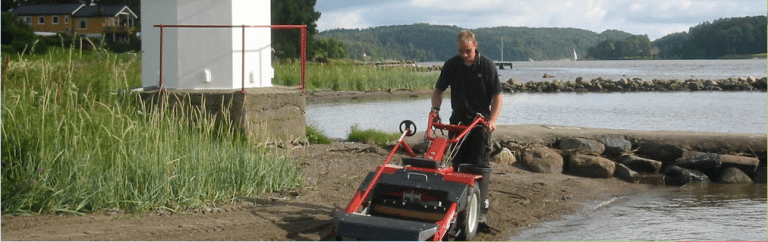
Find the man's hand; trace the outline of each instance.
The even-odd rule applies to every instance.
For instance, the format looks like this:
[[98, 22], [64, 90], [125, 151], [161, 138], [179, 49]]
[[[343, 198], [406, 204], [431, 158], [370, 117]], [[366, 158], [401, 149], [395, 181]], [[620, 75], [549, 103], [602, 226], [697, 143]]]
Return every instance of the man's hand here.
[[489, 120], [486, 124], [488, 131], [492, 132], [493, 131], [496, 129], [496, 120]]

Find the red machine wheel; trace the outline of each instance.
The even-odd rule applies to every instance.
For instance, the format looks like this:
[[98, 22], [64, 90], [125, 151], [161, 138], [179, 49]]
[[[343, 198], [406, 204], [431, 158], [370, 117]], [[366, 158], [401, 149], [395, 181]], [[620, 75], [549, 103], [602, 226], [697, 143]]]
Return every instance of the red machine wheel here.
[[472, 240], [475, 236], [478, 230], [479, 226], [480, 207], [481, 205], [480, 198], [480, 193], [477, 182], [469, 189], [467, 196], [467, 203], [465, 209], [459, 214], [458, 225], [462, 232], [458, 235], [458, 239], [466, 241]]

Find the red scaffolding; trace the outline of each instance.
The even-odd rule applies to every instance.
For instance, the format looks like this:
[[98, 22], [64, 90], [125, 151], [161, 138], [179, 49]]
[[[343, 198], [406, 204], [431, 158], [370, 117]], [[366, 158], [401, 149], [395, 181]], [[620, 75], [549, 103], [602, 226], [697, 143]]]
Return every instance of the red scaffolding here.
[[300, 45], [301, 67], [301, 90], [305, 91], [306, 59], [306, 25], [166, 25], [161, 24], [159, 25], [153, 25], [160, 28], [160, 59], [159, 63], [160, 67], [159, 74], [159, 82], [158, 86], [161, 92], [164, 90], [163, 85], [163, 38], [164, 28], [242, 28], [242, 47], [243, 51], [242, 58], [242, 87], [241, 92], [246, 94], [245, 87], [245, 28], [260, 28], [283, 29], [300, 29]]

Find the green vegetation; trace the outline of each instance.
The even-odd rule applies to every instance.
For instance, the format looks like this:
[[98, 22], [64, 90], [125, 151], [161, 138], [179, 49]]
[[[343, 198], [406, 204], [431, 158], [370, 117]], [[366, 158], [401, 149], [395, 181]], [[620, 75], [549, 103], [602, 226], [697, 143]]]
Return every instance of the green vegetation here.
[[659, 48], [659, 56], [663, 59], [708, 59], [721, 58], [725, 56], [741, 56], [765, 53], [768, 41], [766, 32], [768, 20], [765, 16], [754, 16], [750, 17], [743, 17], [719, 19], [711, 23], [707, 22], [703, 23], [691, 28], [688, 32], [677, 33], [668, 35], [653, 42], [653, 46]]
[[[401, 67], [381, 68], [369, 65], [361, 65], [349, 60], [332, 60], [328, 63], [307, 63], [306, 80], [306, 90], [330, 90], [339, 91], [356, 90], [360, 91], [375, 90], [403, 89], [416, 90], [428, 90], [434, 87], [434, 84], [438, 77], [439, 73], [433, 72], [417, 72], [413, 68], [405, 67]], [[301, 85], [301, 67], [299, 62], [291, 61], [292, 62], [272, 63], [275, 70], [274, 84], [288, 86]]]
[[3, 54], [2, 63], [2, 210], [3, 214], [28, 213], [81, 213], [109, 209], [119, 209], [130, 212], [139, 212], [154, 209], [173, 210], [233, 201], [245, 196], [294, 188], [302, 185], [302, 171], [284, 154], [270, 153], [262, 142], [249, 140], [233, 130], [229, 121], [217, 123], [216, 118], [199, 109], [184, 110], [162, 103], [151, 108], [139, 101], [136, 95], [125, 92], [126, 88], [140, 85], [140, 56], [135, 54], [115, 54], [104, 51], [79, 51], [72, 48], [54, 47], [44, 55]]
[[389, 142], [397, 140], [401, 135], [400, 133], [394, 133], [388, 134], [384, 132], [372, 129], [363, 130], [356, 125], [351, 127], [351, 131], [348, 136], [348, 141], [357, 142], [369, 143], [373, 143], [381, 146], [385, 145]]
[[595, 46], [589, 48], [588, 55], [591, 58], [605, 60], [636, 59], [649, 59], [651, 54], [650, 50], [651, 48], [651, 43], [648, 37], [643, 35], [644, 36], [634, 36], [621, 40], [610, 39], [602, 42]]
[[331, 141], [326, 135], [323, 131], [311, 125], [307, 125], [309, 126], [306, 126], [306, 135], [308, 139], [309, 142], [313, 144], [331, 144]]
[[[363, 29], [339, 29], [324, 31], [317, 35], [321, 37], [333, 38], [343, 43], [346, 47], [349, 58], [360, 60], [387, 60], [444, 61], [457, 55], [455, 43], [456, 37], [462, 28], [455, 26], [420, 24], [411, 25], [386, 26]], [[634, 35], [616, 30], [608, 30], [600, 34], [585, 30], [570, 28], [538, 28], [516, 27], [492, 27], [471, 30], [477, 34], [480, 52], [494, 60], [501, 60], [501, 41], [504, 40], [504, 61], [548, 60], [557, 59], [572, 59], [574, 48], [580, 56], [586, 53], [588, 48], [608, 39], [625, 39]]]

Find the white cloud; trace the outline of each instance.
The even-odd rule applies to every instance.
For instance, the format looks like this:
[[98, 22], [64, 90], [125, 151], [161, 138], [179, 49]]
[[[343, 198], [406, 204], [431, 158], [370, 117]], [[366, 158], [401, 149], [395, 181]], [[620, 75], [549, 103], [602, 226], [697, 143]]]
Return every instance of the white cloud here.
[[343, 28], [343, 29], [347, 29], [366, 28], [371, 26], [363, 16], [362, 10], [348, 9], [349, 10], [342, 11], [323, 13], [321, 14], [321, 18], [317, 20], [318, 29], [323, 30]]

